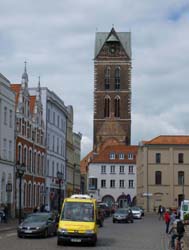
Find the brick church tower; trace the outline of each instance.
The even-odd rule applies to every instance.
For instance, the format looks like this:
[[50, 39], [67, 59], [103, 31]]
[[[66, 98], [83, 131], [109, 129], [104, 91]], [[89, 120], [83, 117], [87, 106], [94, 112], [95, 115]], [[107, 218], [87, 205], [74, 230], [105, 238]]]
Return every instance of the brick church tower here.
[[93, 140], [94, 151], [98, 151], [100, 146], [115, 143], [130, 145], [131, 135], [131, 59], [131, 36], [130, 32], [116, 32], [113, 27], [110, 32], [97, 32], [95, 40], [94, 70], [94, 142]]

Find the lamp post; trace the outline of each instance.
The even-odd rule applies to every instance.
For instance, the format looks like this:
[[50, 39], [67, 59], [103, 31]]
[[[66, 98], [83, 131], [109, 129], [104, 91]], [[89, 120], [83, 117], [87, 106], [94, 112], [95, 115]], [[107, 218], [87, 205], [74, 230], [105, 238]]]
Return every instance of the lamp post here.
[[58, 171], [57, 174], [58, 181], [59, 185], [58, 196], [58, 210], [60, 214], [61, 208], [61, 182], [63, 178], [63, 173]]
[[21, 223], [22, 213], [22, 189], [21, 191], [22, 185], [22, 178], [25, 172], [25, 165], [24, 163], [20, 164], [19, 160], [16, 164], [16, 172], [17, 176], [19, 179], [19, 223]]
[[184, 195], [185, 197], [184, 192], [184, 174], [182, 177], [182, 197], [183, 201], [185, 199]]

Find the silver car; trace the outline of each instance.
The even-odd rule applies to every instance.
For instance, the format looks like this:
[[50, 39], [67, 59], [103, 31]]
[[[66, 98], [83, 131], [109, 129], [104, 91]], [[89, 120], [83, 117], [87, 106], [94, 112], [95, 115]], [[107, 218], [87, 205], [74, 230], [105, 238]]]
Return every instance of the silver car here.
[[142, 217], [142, 210], [138, 207], [134, 206], [136, 207], [131, 207], [132, 212], [133, 214], [133, 218], [137, 219], [141, 219]]
[[20, 224], [19, 225], [17, 229], [17, 233], [18, 237], [35, 237], [39, 236], [43, 237], [47, 237], [50, 235], [56, 235], [57, 231], [57, 221], [55, 215], [52, 213], [41, 212], [39, 213], [35, 213], [31, 214]]

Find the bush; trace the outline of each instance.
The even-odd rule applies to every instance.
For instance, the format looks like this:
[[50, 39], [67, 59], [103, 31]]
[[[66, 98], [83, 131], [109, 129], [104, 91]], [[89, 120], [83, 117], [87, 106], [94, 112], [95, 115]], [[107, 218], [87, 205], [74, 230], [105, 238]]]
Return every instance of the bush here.
[[184, 215], [184, 220], [189, 220], [189, 213], [187, 214]]

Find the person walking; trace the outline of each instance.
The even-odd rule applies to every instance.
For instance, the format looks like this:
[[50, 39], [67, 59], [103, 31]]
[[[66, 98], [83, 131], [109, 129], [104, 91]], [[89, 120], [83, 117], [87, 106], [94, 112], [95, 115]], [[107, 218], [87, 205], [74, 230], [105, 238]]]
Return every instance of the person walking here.
[[169, 230], [170, 218], [170, 214], [168, 209], [166, 209], [166, 212], [164, 214], [164, 219], [166, 226], [166, 232], [168, 235]]
[[4, 223], [7, 223], [8, 221], [8, 207], [5, 203], [4, 207], [3, 212], [4, 210]]
[[159, 204], [158, 212], [159, 216], [159, 220], [163, 220], [164, 208], [160, 205]]

